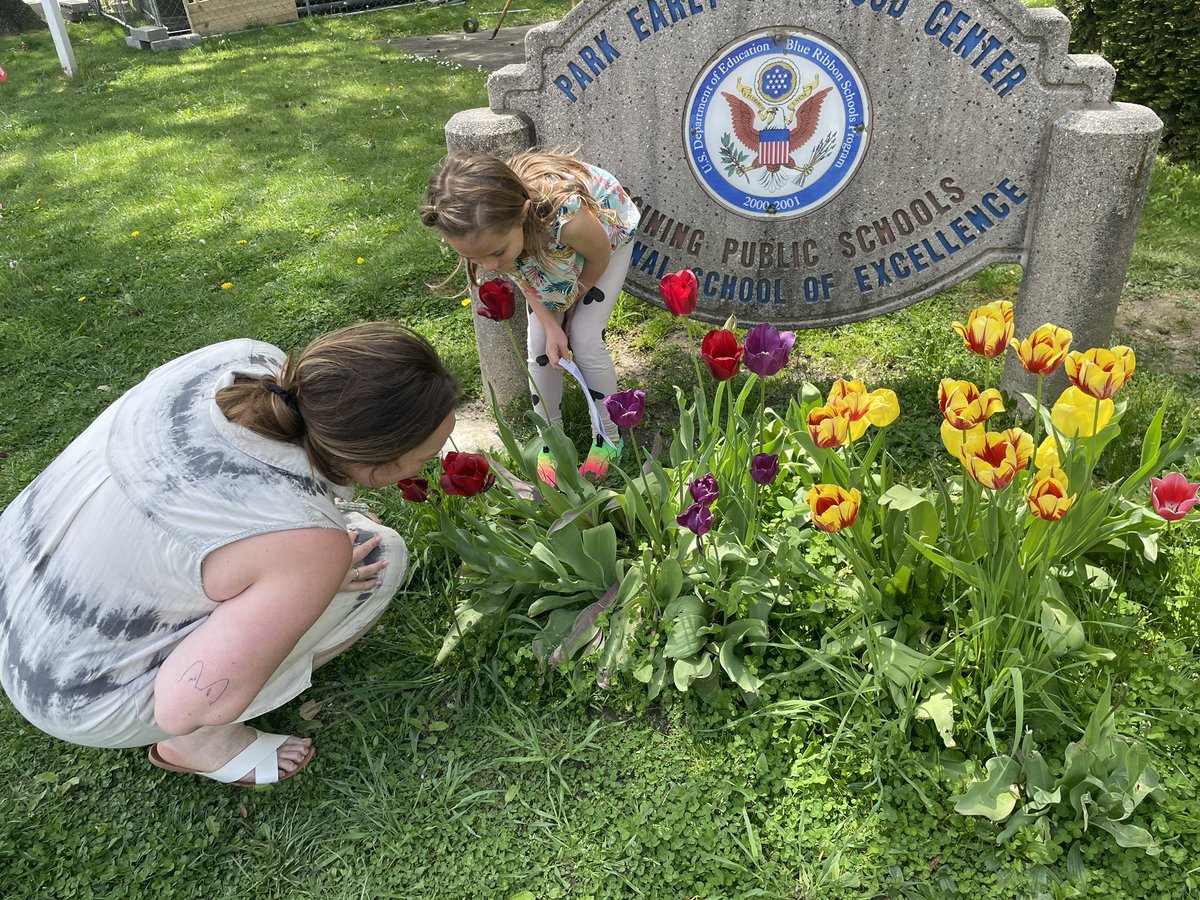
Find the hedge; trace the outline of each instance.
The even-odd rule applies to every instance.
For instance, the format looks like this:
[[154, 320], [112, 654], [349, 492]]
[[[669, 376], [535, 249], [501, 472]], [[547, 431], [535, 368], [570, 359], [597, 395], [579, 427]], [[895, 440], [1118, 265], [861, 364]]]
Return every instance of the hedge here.
[[1113, 99], [1148, 106], [1164, 121], [1162, 149], [1178, 161], [1200, 161], [1200, 4], [1195, 0], [1057, 0], [1057, 5], [1072, 21], [1071, 52], [1101, 54], [1116, 68], [1117, 76]]

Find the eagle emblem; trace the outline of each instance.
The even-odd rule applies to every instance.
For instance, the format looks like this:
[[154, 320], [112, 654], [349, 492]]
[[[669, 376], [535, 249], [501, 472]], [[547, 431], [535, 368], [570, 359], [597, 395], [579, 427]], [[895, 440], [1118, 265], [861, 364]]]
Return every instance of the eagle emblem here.
[[785, 63], [776, 62], [763, 67], [755, 81], [757, 90], [745, 85], [739, 77], [736, 87], [740, 97], [725, 91], [720, 92], [729, 105], [733, 134], [737, 140], [753, 157], [737, 149], [728, 132], [722, 138], [721, 159], [728, 175], [748, 176], [753, 171], [764, 169], [760, 181], [775, 188], [787, 177], [782, 171], [795, 172], [794, 183], [800, 187], [811, 176], [818, 163], [832, 153], [838, 142], [837, 131], [831, 131], [814, 147], [807, 162], [798, 165], [792, 157], [812, 140], [819, 126], [822, 106], [832, 87], [817, 90], [820, 75], [798, 89], [794, 71]]

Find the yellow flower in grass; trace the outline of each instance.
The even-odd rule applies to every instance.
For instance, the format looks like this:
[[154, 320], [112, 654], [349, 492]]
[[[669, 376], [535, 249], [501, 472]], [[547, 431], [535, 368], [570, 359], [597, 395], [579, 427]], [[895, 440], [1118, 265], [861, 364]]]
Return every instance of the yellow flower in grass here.
[[1028, 339], [1020, 341], [1014, 340], [1010, 343], [1025, 369], [1031, 374], [1045, 376], [1049, 375], [1056, 371], [1066, 358], [1073, 336], [1069, 330], [1047, 323], [1034, 330]]
[[1109, 399], [1098, 400], [1076, 387], [1072, 386], [1065, 389], [1051, 410], [1052, 423], [1059, 434], [1068, 437], [1091, 437], [1107, 425], [1114, 413], [1114, 402]]
[[229, 290], [233, 288], [233, 283], [227, 281], [220, 285], [221, 290]]
[[1046, 437], [1038, 447], [1035, 456], [1035, 465], [1038, 470], [1044, 470], [1062, 466], [1055, 437], [1053, 434]]
[[995, 301], [972, 310], [965, 325], [957, 321], [952, 323], [952, 327], [962, 338], [966, 346], [972, 353], [988, 358], [994, 358], [1002, 355], [1012, 339], [1014, 324], [1012, 303], [1008, 301]]
[[850, 435], [850, 421], [848, 411], [843, 407], [826, 404], [815, 408], [808, 413], [806, 420], [809, 433], [815, 444], [822, 449], [831, 449], [848, 443]]
[[1053, 522], [1060, 521], [1076, 500], [1076, 495], [1067, 496], [1068, 486], [1068, 479], [1063, 469], [1056, 466], [1040, 470], [1036, 473], [1032, 487], [1026, 499], [1031, 513], [1039, 518]]
[[362, 265], [366, 262], [364, 258], [360, 256], [361, 257], [357, 257], [356, 262], [357, 265]]
[[817, 484], [812, 487], [806, 497], [814, 526], [825, 532], [837, 532], [852, 525], [856, 519], [861, 501], [861, 493], [856, 489], [846, 489], [834, 484]]
[[987, 433], [972, 436], [965, 441], [962, 448], [962, 461], [969, 475], [983, 487], [999, 491], [1010, 484], [1018, 472], [1026, 468], [1033, 454], [1033, 437], [1017, 427], [1005, 431]]
[[1125, 346], [1117, 346], [1110, 349], [1096, 348], [1083, 353], [1071, 351], [1066, 358], [1065, 371], [1072, 383], [1084, 393], [1099, 400], [1108, 399], [1127, 382], [1134, 372], [1136, 365], [1135, 351]]
[[981, 424], [996, 413], [1005, 410], [999, 391], [995, 388], [980, 392], [976, 385], [968, 381], [945, 378], [940, 382], [938, 401], [944, 418], [952, 427], [964, 430], [971, 429]]
[[941, 435], [943, 443], [950, 454], [965, 464], [962, 452], [963, 445], [968, 439], [985, 433], [985, 426], [981, 424], [966, 430], [961, 430], [954, 427], [947, 421], [942, 421], [941, 426]]
[[139, 230], [135, 230], [131, 232], [130, 236], [135, 238], [139, 236], [140, 235], [140, 231]]

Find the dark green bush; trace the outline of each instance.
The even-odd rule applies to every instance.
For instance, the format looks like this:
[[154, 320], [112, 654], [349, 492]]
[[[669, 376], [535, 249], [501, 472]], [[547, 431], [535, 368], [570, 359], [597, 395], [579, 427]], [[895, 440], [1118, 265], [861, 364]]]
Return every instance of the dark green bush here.
[[1113, 99], [1147, 105], [1164, 120], [1163, 150], [1178, 160], [1200, 160], [1200, 4], [1192, 0], [1057, 0], [1057, 5], [1072, 21], [1071, 51], [1100, 53], [1116, 68], [1117, 76]]

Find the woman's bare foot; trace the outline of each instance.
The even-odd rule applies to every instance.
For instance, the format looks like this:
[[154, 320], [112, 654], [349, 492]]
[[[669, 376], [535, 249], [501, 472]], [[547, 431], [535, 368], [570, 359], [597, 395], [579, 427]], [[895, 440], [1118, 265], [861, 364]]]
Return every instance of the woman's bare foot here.
[[[157, 744], [158, 755], [163, 761], [175, 766], [201, 773], [215, 772], [252, 743], [256, 737], [255, 730], [243, 724], [230, 724], [221, 726], [207, 726], [187, 735], [173, 737]], [[284, 780], [304, 765], [312, 755], [312, 739], [289, 736], [276, 752], [279, 779]], [[248, 771], [244, 780], [254, 782], [254, 772]]]

